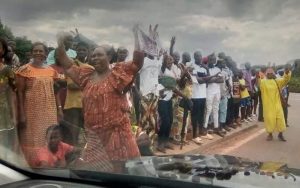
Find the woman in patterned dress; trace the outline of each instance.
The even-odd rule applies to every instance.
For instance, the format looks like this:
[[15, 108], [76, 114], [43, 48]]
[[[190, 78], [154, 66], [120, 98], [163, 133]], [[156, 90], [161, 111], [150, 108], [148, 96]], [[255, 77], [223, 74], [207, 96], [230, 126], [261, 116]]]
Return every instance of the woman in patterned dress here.
[[[65, 35], [61, 35], [58, 39], [58, 58], [69, 77], [73, 79], [82, 88], [83, 94], [83, 101], [84, 117], [87, 143], [81, 158], [85, 163], [89, 169], [98, 170], [111, 171], [110, 166], [116, 172], [122, 172], [126, 160], [139, 157], [140, 153], [134, 136], [131, 131], [131, 123], [128, 115], [129, 109], [128, 103], [126, 97], [126, 88], [131, 84], [134, 77], [143, 65], [144, 53], [135, 51], [133, 55], [133, 61], [129, 62], [121, 63], [116, 64], [111, 70], [109, 66], [110, 59], [108, 49], [102, 46], [96, 48], [93, 52], [91, 58], [90, 66], [79, 67], [74, 65], [73, 60], [69, 58], [66, 54], [63, 43]], [[137, 35], [135, 31], [135, 37], [136, 49], [138, 49]]]
[[17, 135], [15, 127], [15, 108], [13, 99], [14, 95], [15, 87], [15, 80], [14, 73], [6, 63], [5, 60], [7, 56], [8, 51], [8, 47], [6, 41], [0, 37], [0, 142], [0, 158], [5, 160], [7, 157], [7, 150], [16, 151], [15, 143], [17, 138], [16, 134]]
[[36, 151], [41, 147], [45, 145], [45, 137], [47, 128], [52, 125], [57, 123], [57, 111], [61, 112], [61, 106], [57, 106], [57, 99], [54, 93], [54, 82], [57, 77], [56, 71], [45, 63], [47, 52], [47, 47], [42, 43], [38, 42], [33, 44], [32, 52], [33, 58], [33, 62], [24, 65], [16, 72], [17, 78], [18, 97], [19, 107], [20, 142], [25, 158], [30, 166], [33, 166], [33, 161], [35, 161]]

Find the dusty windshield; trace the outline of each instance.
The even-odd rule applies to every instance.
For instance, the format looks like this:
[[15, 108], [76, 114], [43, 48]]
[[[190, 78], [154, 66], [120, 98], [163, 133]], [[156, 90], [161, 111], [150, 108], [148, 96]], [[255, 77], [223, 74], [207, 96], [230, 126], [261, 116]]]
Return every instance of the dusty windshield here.
[[[39, 1], [28, 0], [19, 2], [13, 1], [0, 1], [0, 158], [21, 168], [40, 169], [75, 169], [137, 175], [142, 175], [133, 170], [137, 164], [132, 161], [144, 161], [159, 160], [165, 164], [173, 160], [159, 156], [196, 154], [221, 163], [220, 156], [226, 155], [245, 158], [262, 163], [256, 168], [279, 169], [285, 165], [300, 168], [299, 138], [297, 134], [300, 131], [297, 114], [300, 96], [299, 45], [299, 2], [295, 0], [283, 1], [185, 1], [179, 0], [169, 1]], [[197, 160], [192, 157], [184, 159], [186, 164], [197, 165]], [[266, 161], [275, 161], [268, 167], [262, 167]], [[156, 170], [161, 162], [152, 163]], [[229, 163], [226, 157], [221, 159]], [[188, 169], [185, 173], [192, 174]]]

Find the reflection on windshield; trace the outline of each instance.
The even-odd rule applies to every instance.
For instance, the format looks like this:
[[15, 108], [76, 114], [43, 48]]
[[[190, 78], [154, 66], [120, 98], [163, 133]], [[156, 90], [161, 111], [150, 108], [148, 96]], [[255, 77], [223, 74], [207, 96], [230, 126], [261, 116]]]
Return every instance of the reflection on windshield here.
[[[277, 162], [255, 162], [236, 157], [216, 155], [183, 155], [181, 156], [167, 157], [169, 156], [161, 157], [146, 157], [141, 160], [132, 160], [127, 162], [126, 165], [127, 173], [133, 175], [151, 177], [157, 177], [174, 180], [179, 180], [189, 182], [218, 185], [228, 187], [237, 186], [240, 180], [239, 179], [247, 178], [255, 186], [263, 185], [267, 187], [273, 185], [277, 186], [281, 180], [286, 179], [290, 182], [293, 182], [297, 180], [299, 175], [295, 175], [291, 174], [291, 170], [285, 164]], [[275, 180], [267, 183], [259, 182], [264, 179], [262, 177]], [[232, 184], [224, 182], [224, 180], [231, 180]]]

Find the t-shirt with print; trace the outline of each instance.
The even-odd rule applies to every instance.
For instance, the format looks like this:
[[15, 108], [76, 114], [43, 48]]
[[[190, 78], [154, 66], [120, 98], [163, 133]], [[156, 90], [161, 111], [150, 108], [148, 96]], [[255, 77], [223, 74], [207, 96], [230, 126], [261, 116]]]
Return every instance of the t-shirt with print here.
[[191, 74], [193, 84], [192, 87], [192, 99], [201, 99], [206, 98], [206, 83], [200, 84], [197, 79], [196, 74], [199, 77], [206, 77], [208, 76], [207, 71], [205, 68], [196, 64], [193, 64], [193, 69], [192, 76]]
[[[207, 95], [212, 95], [221, 93], [220, 92], [220, 83], [209, 83], [207, 87]], [[216, 67], [211, 68], [209, 70], [210, 76], [214, 76], [220, 73], [221, 72], [220, 68]]]
[[233, 78], [232, 81], [232, 97], [234, 102], [237, 103], [240, 101], [241, 97], [241, 91], [239, 79], [235, 78]]
[[[250, 96], [247, 88], [246, 87], [243, 91], [241, 88], [241, 97], [242, 99], [246, 98]], [[246, 83], [245, 79], [240, 79], [239, 82], [241, 86], [245, 86], [246, 84]]]
[[240, 83], [238, 79], [233, 79], [233, 83], [232, 86], [233, 84], [232, 93], [232, 97], [235, 99], [239, 99], [241, 98], [241, 94]]

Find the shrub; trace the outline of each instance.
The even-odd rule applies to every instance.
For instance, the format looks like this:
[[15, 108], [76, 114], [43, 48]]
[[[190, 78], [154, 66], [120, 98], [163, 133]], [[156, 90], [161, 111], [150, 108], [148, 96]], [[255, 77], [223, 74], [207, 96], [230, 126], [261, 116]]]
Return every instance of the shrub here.
[[296, 76], [298, 77], [292, 77], [289, 83], [289, 91], [292, 92], [296, 93], [300, 93], [300, 76]]

